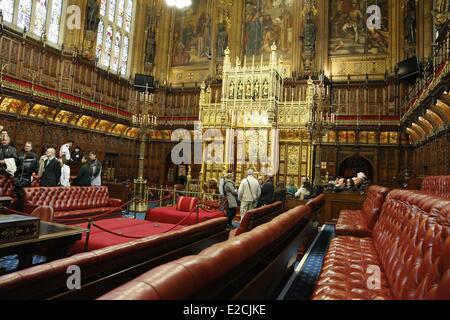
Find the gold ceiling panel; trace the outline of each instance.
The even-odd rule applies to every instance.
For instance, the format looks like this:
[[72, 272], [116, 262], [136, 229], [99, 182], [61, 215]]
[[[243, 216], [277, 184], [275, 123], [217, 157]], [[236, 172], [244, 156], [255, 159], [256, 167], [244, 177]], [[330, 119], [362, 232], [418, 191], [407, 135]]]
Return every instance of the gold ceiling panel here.
[[77, 125], [85, 128], [92, 129], [92, 125], [96, 122], [96, 119], [89, 116], [84, 115], [82, 116], [81, 116], [77, 123]]
[[11, 113], [16, 113], [19, 108], [21, 105], [21, 101], [16, 99], [10, 98], [5, 97], [1, 103], [0, 106], [0, 111]]
[[113, 127], [114, 123], [111, 122], [106, 120], [100, 120], [97, 124], [95, 128], [96, 129], [101, 131], [105, 131], [110, 132], [112, 127]]
[[54, 121], [60, 123], [65, 124], [69, 123], [69, 121], [73, 119], [74, 114], [71, 112], [62, 110], [55, 116]]
[[112, 129], [112, 131], [110, 131], [114, 134], [118, 134], [120, 135], [124, 134], [124, 133], [128, 128], [128, 127], [122, 124], [116, 124]]
[[46, 106], [38, 104], [37, 104], [33, 106], [32, 107], [30, 110], [28, 115], [37, 118], [42, 119], [47, 118], [47, 114], [49, 113], [49, 108]]

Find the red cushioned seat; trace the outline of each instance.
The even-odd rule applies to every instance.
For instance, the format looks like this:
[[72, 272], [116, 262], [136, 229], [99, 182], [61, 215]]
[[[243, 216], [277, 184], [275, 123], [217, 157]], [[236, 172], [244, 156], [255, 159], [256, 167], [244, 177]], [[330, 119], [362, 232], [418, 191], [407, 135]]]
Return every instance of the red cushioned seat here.
[[[175, 206], [170, 207], [165, 207], [150, 209], [147, 213], [146, 220], [157, 221], [163, 223], [175, 224], [179, 224], [181, 221], [181, 225], [192, 225], [197, 223], [197, 213], [195, 209], [193, 212], [178, 211]], [[218, 218], [224, 216], [223, 212], [219, 211], [215, 211], [211, 212], [199, 209], [198, 214], [198, 222], [203, 222], [212, 219]]]
[[341, 210], [339, 218], [336, 228], [336, 233], [341, 236], [369, 237], [371, 236], [372, 232], [367, 226], [363, 218], [361, 210]]
[[422, 182], [421, 187], [421, 191], [427, 194], [444, 198], [450, 199], [450, 176], [430, 176], [425, 178]]
[[[394, 299], [409, 300], [432, 299], [450, 299], [450, 201], [437, 197], [429, 196], [417, 191], [399, 190], [394, 190], [387, 197], [378, 220], [372, 232], [372, 238], [338, 237], [332, 241], [331, 245], [314, 292], [313, 299]], [[369, 281], [376, 278], [368, 277], [370, 272], [374, 276], [380, 276], [380, 289], [371, 288]], [[379, 269], [375, 274], [371, 271]]]
[[[316, 285], [317, 289], [314, 294], [313, 299], [318, 300], [356, 300], [393, 299], [386, 277], [382, 271], [381, 263], [376, 250], [371, 239], [366, 238], [346, 237], [339, 237], [332, 240], [322, 268], [320, 278]], [[375, 290], [368, 287], [374, 283], [371, 280], [372, 273], [368, 272], [369, 268], [374, 271], [377, 267], [380, 271], [380, 278], [379, 289]]]
[[387, 194], [390, 189], [378, 186], [371, 186], [368, 190], [366, 199], [363, 204], [362, 209], [356, 211], [344, 210], [340, 212], [339, 220], [336, 225], [336, 234], [340, 236], [370, 237], [371, 233], [380, 213]]

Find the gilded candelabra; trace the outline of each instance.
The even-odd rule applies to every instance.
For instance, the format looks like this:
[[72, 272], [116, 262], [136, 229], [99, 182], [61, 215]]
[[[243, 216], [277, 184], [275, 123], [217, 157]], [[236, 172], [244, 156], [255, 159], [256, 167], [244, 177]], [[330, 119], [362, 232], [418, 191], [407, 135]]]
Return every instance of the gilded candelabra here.
[[322, 73], [319, 77], [319, 82], [317, 86], [312, 86], [313, 82], [311, 78], [308, 81], [309, 88], [315, 88], [313, 93], [311, 89], [310, 95], [314, 98], [309, 99], [310, 105], [310, 121], [306, 124], [314, 150], [315, 157], [314, 168], [314, 185], [321, 185], [322, 183], [321, 169], [322, 165], [321, 156], [321, 144], [325, 135], [336, 127], [337, 119], [337, 115], [336, 108], [330, 103], [324, 82], [324, 76]]
[[138, 178], [133, 180], [133, 201], [129, 209], [134, 212], [146, 212], [148, 207], [148, 194], [147, 179], [144, 178], [144, 172], [145, 150], [146, 143], [149, 130], [157, 127], [157, 117], [153, 115], [149, 114], [149, 105], [153, 105], [153, 94], [146, 92], [144, 95], [144, 107], [142, 111], [133, 115], [132, 120], [133, 125], [140, 128], [140, 151], [139, 155]]

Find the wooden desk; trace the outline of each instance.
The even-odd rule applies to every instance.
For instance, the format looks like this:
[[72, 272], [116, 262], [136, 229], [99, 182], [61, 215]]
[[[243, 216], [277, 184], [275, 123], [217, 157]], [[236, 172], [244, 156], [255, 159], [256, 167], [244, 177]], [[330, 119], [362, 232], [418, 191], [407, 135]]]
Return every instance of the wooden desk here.
[[340, 211], [345, 209], [352, 210], [360, 210], [366, 197], [366, 194], [361, 194], [358, 192], [352, 192], [330, 193], [326, 192], [325, 195], [325, 204], [322, 208], [318, 215], [318, 217], [320, 224], [331, 223], [336, 223], [339, 217]]
[[72, 244], [81, 239], [83, 232], [88, 231], [83, 228], [40, 221], [40, 234], [38, 238], [2, 244], [0, 246], [0, 257], [17, 254], [19, 257], [19, 265], [17, 270], [23, 269], [32, 266], [32, 258], [33, 254], [45, 255], [48, 262], [63, 258], [68, 256], [68, 249]]
[[129, 193], [130, 191], [123, 183], [105, 182], [102, 184], [108, 187], [109, 197], [111, 198], [115, 198], [120, 199], [125, 203], [131, 199]]

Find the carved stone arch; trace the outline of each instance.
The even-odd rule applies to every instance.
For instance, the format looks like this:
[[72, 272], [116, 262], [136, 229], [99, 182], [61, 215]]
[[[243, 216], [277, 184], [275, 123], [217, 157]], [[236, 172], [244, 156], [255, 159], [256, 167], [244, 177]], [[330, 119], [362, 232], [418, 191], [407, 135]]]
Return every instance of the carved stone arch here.
[[417, 133], [417, 132], [412, 129], [408, 127], [406, 130], [406, 131], [410, 138], [413, 143], [421, 142], [420, 141], [420, 139]]
[[438, 128], [442, 126], [443, 124], [443, 119], [436, 113], [430, 109], [427, 109], [426, 113], [422, 116], [426, 119], [432, 124], [434, 128]]
[[440, 100], [439, 99], [435, 106], [432, 106], [431, 109], [436, 112], [444, 119], [447, 121], [450, 121], [450, 107], [444, 101]]
[[428, 136], [429, 134], [433, 132], [433, 126], [429, 127], [425, 122], [420, 120], [420, 118], [415, 122], [414, 121], [413, 125], [415, 124], [419, 126], [422, 130], [424, 134], [424, 137]]
[[422, 127], [421, 127], [416, 123], [412, 123], [412, 124], [410, 128], [415, 131], [417, 135], [419, 138], [419, 140], [423, 140], [425, 138], [426, 134]]
[[428, 135], [432, 133], [435, 129], [429, 121], [422, 117], [419, 117], [419, 118], [416, 123], [423, 129], [426, 135]]

